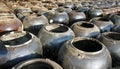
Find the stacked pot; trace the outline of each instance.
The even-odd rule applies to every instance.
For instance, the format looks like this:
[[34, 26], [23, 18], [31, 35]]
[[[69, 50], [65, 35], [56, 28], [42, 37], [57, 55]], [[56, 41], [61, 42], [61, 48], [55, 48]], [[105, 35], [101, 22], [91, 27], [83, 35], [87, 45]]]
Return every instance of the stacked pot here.
[[0, 16], [0, 65], [0, 69], [50, 69], [112, 69], [119, 68], [120, 66], [120, 53], [119, 55], [120, 49], [120, 30], [119, 32], [120, 26], [120, 9], [119, 11], [120, 5], [120, 1], [118, 0], [105, 0], [107, 1], [99, 0], [94, 1], [88, 0], [89, 1], [67, 0], [43, 0], [39, 1], [35, 0], [35, 1], [14, 1], [4, 2], [6, 1], [0, 3]]

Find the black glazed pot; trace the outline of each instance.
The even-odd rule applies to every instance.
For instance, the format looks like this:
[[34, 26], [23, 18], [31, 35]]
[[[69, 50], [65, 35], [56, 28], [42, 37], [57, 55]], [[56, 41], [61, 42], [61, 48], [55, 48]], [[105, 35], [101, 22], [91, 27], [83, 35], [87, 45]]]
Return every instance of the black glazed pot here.
[[120, 66], [120, 52], [119, 54], [120, 50], [120, 47], [119, 49], [120, 46], [119, 47], [120, 44], [120, 33], [114, 32], [105, 32], [107, 33], [103, 33], [100, 38], [99, 38], [102, 43], [103, 41], [103, 44], [107, 47], [111, 54], [113, 62], [113, 66]]
[[111, 14], [109, 17], [112, 22], [116, 25], [120, 25], [120, 13], [115, 13], [117, 14]]
[[101, 17], [98, 17], [91, 19], [90, 22], [96, 25], [97, 25], [101, 32], [101, 33], [106, 32], [112, 31], [114, 27], [114, 25], [112, 21], [106, 18]]
[[86, 19], [86, 15], [82, 12], [72, 11], [68, 14], [69, 16], [69, 23], [70, 21], [69, 26], [70, 26], [74, 23], [80, 21], [85, 21]]
[[27, 15], [23, 21], [24, 28], [25, 30], [30, 32], [37, 36], [39, 31], [42, 27], [44, 25], [49, 24], [48, 21], [48, 20], [44, 15], [38, 16], [35, 14], [29, 16], [28, 17]]
[[38, 36], [43, 46], [43, 56], [51, 59], [56, 60], [57, 58], [57, 56], [59, 49], [63, 43], [67, 41], [68, 40], [73, 39], [71, 38], [75, 37], [74, 33], [71, 29], [66, 26], [62, 24], [51, 24], [43, 26], [41, 30], [40, 31]]
[[73, 2], [65, 2], [64, 6], [62, 7], [74, 9], [74, 7], [75, 7]]
[[86, 22], [80, 21], [82, 22], [77, 22], [72, 25], [71, 28], [75, 34], [76, 37], [85, 37], [96, 38], [100, 33], [100, 31], [98, 27], [94, 24], [93, 24]]
[[96, 17], [102, 17], [103, 15], [103, 11], [100, 9], [90, 8], [88, 12], [88, 16], [90, 16], [88, 18], [90, 19]]
[[0, 49], [0, 69], [9, 69], [16, 64], [20, 62], [28, 59], [42, 57], [42, 50], [43, 52], [41, 42], [39, 40], [36, 36], [28, 32], [22, 31], [15, 31], [13, 32], [12, 32], [5, 34], [4, 35], [0, 37], [0, 46], [1, 44]]
[[64, 69], [62, 67], [55, 62], [51, 60], [47, 59], [30, 59], [32, 60], [28, 60], [20, 63], [14, 66], [12, 69]]
[[65, 43], [64, 44], [61, 48], [59, 52], [59, 57], [58, 59], [60, 63], [63, 67], [65, 69], [111, 69], [111, 57], [107, 49], [102, 43], [95, 39], [90, 38], [76, 37], [78, 38], [73, 38], [73, 39], [68, 41]]

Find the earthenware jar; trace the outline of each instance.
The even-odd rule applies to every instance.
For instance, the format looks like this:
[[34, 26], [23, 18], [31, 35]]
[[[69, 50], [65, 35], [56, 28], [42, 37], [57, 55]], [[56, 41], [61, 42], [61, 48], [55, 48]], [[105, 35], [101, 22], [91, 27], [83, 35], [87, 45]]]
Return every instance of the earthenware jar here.
[[32, 60], [28, 60], [20, 63], [14, 66], [12, 69], [64, 69], [62, 67], [55, 62], [51, 60], [47, 59], [30, 59]]
[[73, 39], [68, 41], [65, 43], [64, 44], [61, 48], [59, 52], [59, 58], [58, 58], [60, 63], [63, 67], [65, 69], [111, 69], [111, 58], [110, 54], [105, 46], [99, 41], [95, 39], [89, 38], [79, 37], [75, 37], [77, 38], [73, 38]]
[[119, 66], [120, 64], [120, 52], [119, 54], [120, 50], [120, 45], [119, 47], [120, 43], [120, 33], [114, 32], [105, 32], [107, 33], [103, 33], [100, 38], [99, 38], [102, 43], [103, 41], [103, 44], [107, 47], [111, 54], [113, 61], [113, 66]]
[[74, 32], [68, 27], [62, 24], [51, 24], [43, 26], [41, 30], [40, 31], [38, 36], [43, 46], [43, 50], [44, 48], [43, 53], [44, 57], [45, 57], [55, 60], [57, 59], [59, 49], [63, 43], [67, 41], [68, 40], [73, 39], [71, 38], [75, 37]]
[[13, 32], [7, 33], [1, 36], [0, 39], [0, 46], [1, 44], [0, 51], [0, 68], [3, 69], [9, 69], [13, 66], [20, 62], [28, 59], [42, 57], [42, 50], [43, 52], [42, 47], [40, 40], [34, 35], [28, 32], [24, 31], [15, 31]]
[[77, 22], [72, 25], [71, 28], [75, 34], [76, 37], [85, 37], [96, 38], [100, 33], [100, 31], [98, 27], [94, 24], [88, 23], [90, 22], [80, 21], [82, 22]]

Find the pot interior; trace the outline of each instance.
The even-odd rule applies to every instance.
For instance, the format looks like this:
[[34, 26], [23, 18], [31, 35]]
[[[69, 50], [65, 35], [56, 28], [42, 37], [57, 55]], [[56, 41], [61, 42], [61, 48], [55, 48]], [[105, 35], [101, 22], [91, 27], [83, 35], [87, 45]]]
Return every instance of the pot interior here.
[[37, 62], [27, 65], [24, 66], [20, 69], [54, 69], [52, 66], [46, 63], [42, 62]]
[[30, 40], [32, 37], [29, 33], [17, 33], [11, 32], [11, 34], [7, 34], [2, 36], [1, 39], [2, 42], [6, 45], [19, 45], [24, 43]]
[[87, 52], [96, 52], [102, 49], [102, 44], [101, 44], [98, 42], [94, 40], [86, 40], [88, 39], [84, 40], [75, 41], [72, 43], [74, 47], [75, 47], [80, 50]]
[[106, 37], [110, 39], [116, 40], [120, 40], [120, 34], [118, 33], [110, 33], [106, 34]]
[[108, 22], [110, 20], [106, 18], [101, 18], [97, 20]]
[[86, 23], [82, 23], [80, 26], [87, 28], [93, 28], [95, 26], [92, 24]]
[[51, 25], [44, 27], [47, 28], [45, 29], [51, 32], [58, 33], [62, 33], [68, 31], [68, 27], [60, 25]]

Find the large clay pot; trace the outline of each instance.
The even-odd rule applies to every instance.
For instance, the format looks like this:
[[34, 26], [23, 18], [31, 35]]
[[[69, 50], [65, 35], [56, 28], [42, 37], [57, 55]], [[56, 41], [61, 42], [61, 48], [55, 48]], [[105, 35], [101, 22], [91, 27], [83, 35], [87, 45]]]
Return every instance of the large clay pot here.
[[34, 35], [28, 32], [22, 31], [16, 31], [12, 32], [5, 34], [4, 35], [0, 37], [0, 42], [1, 40], [0, 45], [1, 45], [0, 50], [0, 69], [9, 69], [16, 64], [20, 62], [28, 59], [42, 57], [42, 47], [41, 43], [38, 38]]
[[36, 35], [37, 36], [39, 31], [42, 27], [44, 25], [48, 24], [48, 20], [44, 15], [38, 16], [36, 14], [32, 14], [34, 15], [26, 16], [23, 21], [24, 28], [25, 30], [30, 32]]
[[91, 23], [81, 21], [81, 22], [74, 23], [71, 27], [71, 28], [75, 34], [76, 37], [86, 37], [95, 38], [100, 34], [100, 30], [99, 29], [95, 24], [91, 24]]
[[12, 69], [64, 69], [62, 67], [55, 62], [51, 60], [47, 59], [30, 59], [32, 60], [28, 60], [20, 63], [14, 66]]
[[44, 51], [43, 49], [43, 55], [48, 58], [50, 58], [54, 60], [56, 60], [58, 55], [59, 48], [60, 48], [62, 44], [68, 40], [73, 39], [71, 38], [75, 37], [74, 33], [71, 29], [66, 26], [62, 24], [49, 24], [51, 25], [47, 25], [43, 26], [41, 30], [40, 31], [38, 36], [41, 41], [41, 42], [43, 46]]
[[83, 21], [86, 20], [86, 16], [83, 12], [71, 11], [69, 14], [69, 22], [70, 20], [69, 26], [70, 26], [74, 23], [79, 21]]
[[119, 54], [120, 50], [120, 45], [119, 47], [120, 43], [120, 33], [114, 32], [105, 32], [107, 33], [103, 33], [100, 38], [101, 42], [103, 42], [103, 44], [107, 47], [111, 54], [113, 61], [113, 66], [119, 66], [120, 64], [120, 52]]
[[23, 25], [21, 21], [14, 16], [12, 15], [13, 16], [4, 14], [2, 16], [1, 14], [0, 23], [0, 35], [2, 35], [8, 32], [13, 31], [22, 31], [23, 29]]
[[114, 25], [112, 21], [106, 18], [101, 17], [97, 17], [97, 18], [90, 19], [92, 20], [89, 22], [93, 23], [98, 26], [98, 27], [102, 33], [105, 32], [113, 31], [112, 30], [114, 27]]
[[59, 61], [61, 65], [62, 65], [64, 69], [111, 69], [111, 58], [109, 53], [106, 47], [99, 41], [95, 39], [90, 38], [76, 37], [78, 38], [73, 38], [73, 39], [66, 42], [61, 48], [59, 52]]

